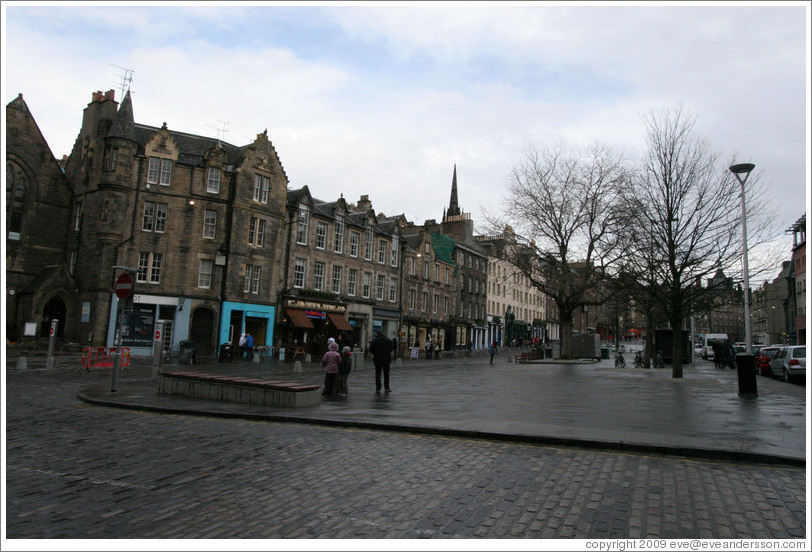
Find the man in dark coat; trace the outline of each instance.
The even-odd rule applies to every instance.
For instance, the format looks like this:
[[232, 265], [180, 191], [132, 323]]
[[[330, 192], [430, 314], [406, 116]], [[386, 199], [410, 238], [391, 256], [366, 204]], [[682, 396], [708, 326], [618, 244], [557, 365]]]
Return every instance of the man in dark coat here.
[[373, 355], [373, 362], [375, 367], [376, 387], [376, 392], [380, 392], [381, 388], [381, 374], [383, 371], [383, 381], [386, 393], [391, 392], [389, 381], [391, 357], [392, 355], [392, 341], [385, 337], [383, 333], [379, 331], [375, 340], [373, 340], [370, 346], [370, 351]]

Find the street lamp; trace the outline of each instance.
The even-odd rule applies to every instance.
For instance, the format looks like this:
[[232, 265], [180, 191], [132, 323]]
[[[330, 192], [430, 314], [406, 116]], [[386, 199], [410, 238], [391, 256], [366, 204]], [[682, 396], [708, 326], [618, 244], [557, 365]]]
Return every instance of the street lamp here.
[[751, 341], [750, 308], [748, 254], [746, 219], [745, 188], [745, 183], [751, 171], [754, 169], [755, 165], [751, 163], [743, 163], [730, 166], [729, 169], [734, 175], [740, 184], [741, 188], [742, 221], [743, 243], [743, 283], [745, 330], [746, 352], [749, 356], [752, 352]]

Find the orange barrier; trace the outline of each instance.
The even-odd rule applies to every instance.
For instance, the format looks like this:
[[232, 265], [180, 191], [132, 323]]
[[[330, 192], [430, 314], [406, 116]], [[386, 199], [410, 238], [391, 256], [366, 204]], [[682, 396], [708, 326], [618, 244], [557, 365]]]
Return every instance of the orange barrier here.
[[[113, 354], [118, 351], [118, 347], [84, 347], [82, 354], [81, 365], [86, 369], [96, 368], [113, 367]], [[130, 348], [121, 348], [121, 361], [120, 366], [125, 367], [129, 365], [130, 361]]]

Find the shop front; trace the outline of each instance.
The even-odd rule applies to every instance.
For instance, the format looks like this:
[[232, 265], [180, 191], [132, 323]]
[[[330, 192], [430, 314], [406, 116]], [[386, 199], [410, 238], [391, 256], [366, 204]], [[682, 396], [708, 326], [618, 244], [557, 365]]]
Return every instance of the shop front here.
[[231, 343], [238, 351], [239, 340], [242, 333], [249, 333], [254, 339], [254, 347], [268, 347], [273, 343], [274, 333], [273, 322], [276, 311], [276, 306], [246, 303], [228, 302], [223, 302], [219, 338], [219, 344]]
[[163, 322], [162, 342], [164, 350], [179, 351], [179, 342], [188, 339], [189, 311], [179, 308], [179, 298], [174, 296], [164, 296], [141, 294], [134, 294], [130, 300], [120, 302], [114, 293], [111, 300], [110, 317], [107, 338], [107, 347], [115, 346], [120, 336], [121, 346], [129, 348], [131, 356], [151, 356], [153, 351], [156, 322]]
[[277, 347], [286, 349], [286, 358], [292, 359], [299, 356], [310, 355], [312, 359], [320, 358], [327, 349], [327, 340], [331, 337], [335, 339], [341, 347], [345, 345], [352, 346], [352, 340], [356, 330], [347, 319], [345, 315], [347, 310], [344, 304], [313, 300], [293, 298], [287, 298], [283, 300], [283, 306], [278, 327]]

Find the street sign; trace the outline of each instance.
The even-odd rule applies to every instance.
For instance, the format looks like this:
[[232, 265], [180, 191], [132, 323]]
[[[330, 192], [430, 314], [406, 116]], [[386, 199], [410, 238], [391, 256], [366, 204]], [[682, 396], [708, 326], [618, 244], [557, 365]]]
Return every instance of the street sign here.
[[127, 273], [122, 273], [117, 279], [115, 283], [115, 292], [119, 300], [124, 300], [128, 298], [131, 294], [133, 290], [133, 280], [131, 276]]
[[161, 336], [160, 330], [155, 330], [155, 334], [154, 332], [155, 337], [155, 341], [160, 341], [160, 334]]

